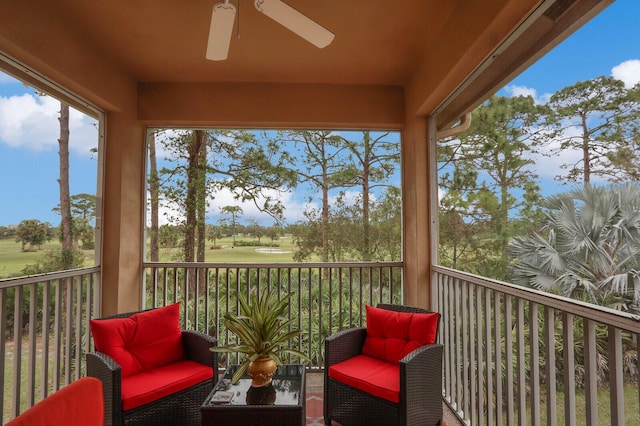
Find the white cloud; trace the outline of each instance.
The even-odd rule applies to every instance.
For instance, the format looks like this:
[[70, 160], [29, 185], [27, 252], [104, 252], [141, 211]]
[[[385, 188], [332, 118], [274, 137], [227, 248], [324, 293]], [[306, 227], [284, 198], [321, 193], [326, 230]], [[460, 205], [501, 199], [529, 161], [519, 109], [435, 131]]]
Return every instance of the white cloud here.
[[[245, 223], [250, 219], [254, 219], [267, 226], [274, 222], [266, 213], [260, 212], [254, 203], [250, 201], [243, 201], [235, 199], [233, 193], [227, 189], [223, 189], [210, 198], [207, 213], [208, 218], [206, 223], [217, 223], [217, 220], [225, 216], [221, 212], [221, 208], [227, 206], [238, 206], [242, 208], [241, 223]], [[280, 200], [285, 207], [284, 215], [286, 223], [292, 224], [304, 218], [304, 211], [310, 207], [320, 207], [315, 203], [306, 203], [294, 198], [295, 194], [289, 191], [279, 191], [271, 190], [265, 192], [267, 195]], [[172, 204], [161, 199], [159, 210], [159, 219], [160, 225], [167, 224], [177, 225], [184, 220], [184, 214]], [[146, 218], [149, 226], [150, 224], [149, 213]], [[265, 198], [259, 198], [258, 203], [263, 202]]]
[[511, 97], [522, 96], [530, 96], [534, 98], [538, 95], [536, 89], [523, 86], [509, 85], [504, 88]]
[[[167, 200], [161, 199], [159, 203], [159, 214], [158, 221], [160, 226], [169, 224], [170, 225], [178, 225], [184, 221], [184, 217], [183, 213], [176, 209], [174, 204], [165, 201]], [[147, 226], [151, 226], [150, 204], [147, 202], [147, 213], [146, 218]], [[149, 200], [149, 196], [147, 196], [147, 200]]]
[[628, 89], [636, 85], [640, 80], [640, 60], [636, 59], [631, 59], [633, 60], [628, 60], [618, 65], [613, 67], [611, 71], [612, 75], [615, 79], [620, 80], [624, 82], [626, 88]]
[[[343, 191], [339, 194], [329, 196], [329, 205], [333, 205], [337, 204], [340, 198], [344, 205], [349, 206], [353, 206], [357, 204], [362, 202], [362, 192], [355, 190], [347, 190]], [[377, 197], [375, 193], [370, 193], [370, 197], [369, 201], [373, 203], [377, 202]]]
[[531, 96], [536, 104], [546, 104], [549, 100], [552, 94], [546, 93], [539, 96], [536, 89], [523, 86], [511, 85], [507, 85], [504, 89], [508, 95], [512, 97], [521, 96]]
[[[231, 191], [227, 189], [223, 189], [215, 193], [215, 198], [210, 201], [210, 205], [208, 209], [208, 215], [215, 217], [221, 217], [220, 208], [227, 206], [237, 206], [241, 207], [243, 211], [242, 216], [244, 222], [249, 219], [254, 219], [259, 221], [264, 220], [268, 222], [272, 221], [266, 213], [262, 213], [252, 201], [244, 201], [236, 199]], [[284, 216], [287, 223], [293, 223], [303, 218], [303, 214], [308, 205], [307, 203], [294, 199], [294, 194], [289, 191], [266, 190], [265, 195], [278, 200], [285, 206]], [[264, 203], [264, 198], [260, 197], [257, 204]]]
[[[565, 149], [557, 152], [560, 146], [560, 140], [555, 140], [543, 149], [543, 152], [549, 155], [538, 154], [533, 156], [534, 164], [531, 166], [541, 179], [552, 179], [561, 174], [566, 173], [566, 170], [561, 169], [561, 165], [566, 164], [575, 164], [581, 159], [582, 155], [581, 150]], [[580, 130], [576, 127], [570, 127], [564, 130], [563, 138], [571, 137], [580, 135]], [[553, 151], [556, 151], [552, 154], [549, 154]]]
[[174, 159], [174, 155], [169, 151], [165, 150], [165, 148], [169, 142], [167, 141], [178, 137], [185, 132], [185, 130], [179, 129], [159, 129], [155, 132], [156, 150], [156, 156], [158, 160], [163, 159]]
[[[557, 175], [564, 175], [568, 173], [568, 169], [562, 169], [561, 166], [566, 164], [570, 167], [575, 164], [581, 167], [582, 151], [578, 149], [569, 149], [559, 150], [561, 141], [557, 139], [544, 148], [544, 152], [549, 155], [538, 154], [531, 157], [535, 162], [530, 166], [542, 181], [548, 181], [556, 178]], [[572, 126], [565, 129], [562, 136], [565, 139], [569, 137], [577, 137], [582, 134], [582, 130], [576, 126]], [[591, 183], [601, 183], [605, 181], [602, 177], [591, 175]], [[559, 181], [557, 185], [562, 185]], [[563, 182], [569, 183], [567, 180]]]
[[[58, 150], [59, 124], [58, 119], [60, 107], [60, 102], [48, 96], [39, 96], [31, 94], [25, 94], [18, 96], [0, 97], [0, 143], [13, 148], [22, 148], [34, 151]], [[69, 121], [70, 135], [70, 149], [79, 154], [89, 156], [91, 148], [96, 148], [98, 144], [98, 134], [95, 120], [71, 108]]]

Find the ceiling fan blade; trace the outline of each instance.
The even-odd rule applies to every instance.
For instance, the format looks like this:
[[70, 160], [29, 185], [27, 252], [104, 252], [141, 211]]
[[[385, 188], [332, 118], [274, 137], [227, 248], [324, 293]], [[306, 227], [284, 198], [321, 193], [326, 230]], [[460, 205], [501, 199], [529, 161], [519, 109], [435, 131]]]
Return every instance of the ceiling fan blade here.
[[258, 10], [285, 27], [316, 46], [323, 49], [333, 41], [335, 35], [309, 18], [287, 4], [280, 0], [255, 0], [255, 5]]
[[218, 3], [214, 5], [210, 26], [208, 42], [206, 54], [207, 59], [215, 61], [226, 60], [227, 58], [232, 35], [236, 12], [235, 7], [226, 1], [225, 3]]

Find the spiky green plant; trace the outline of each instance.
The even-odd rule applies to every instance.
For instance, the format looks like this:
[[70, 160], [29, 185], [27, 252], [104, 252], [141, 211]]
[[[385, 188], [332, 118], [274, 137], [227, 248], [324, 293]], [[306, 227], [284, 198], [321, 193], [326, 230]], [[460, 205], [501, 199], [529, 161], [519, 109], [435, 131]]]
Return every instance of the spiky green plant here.
[[517, 284], [555, 292], [567, 297], [577, 298], [597, 304], [633, 313], [640, 313], [640, 186], [637, 182], [603, 187], [587, 185], [564, 194], [555, 195], [546, 200], [548, 210], [545, 214], [544, 233], [536, 233], [529, 237], [514, 238], [510, 245], [510, 251], [514, 259], [512, 281]]
[[252, 361], [263, 358], [270, 358], [279, 365], [283, 363], [280, 355], [288, 353], [299, 357], [304, 360], [308, 360], [307, 356], [301, 352], [285, 345], [292, 339], [300, 335], [303, 331], [299, 330], [290, 331], [290, 326], [298, 319], [294, 318], [289, 319], [286, 315], [290, 294], [278, 299], [275, 293], [264, 292], [252, 304], [248, 303], [245, 297], [239, 294], [240, 313], [227, 312], [224, 316], [223, 322], [226, 328], [238, 337], [237, 343], [214, 347], [210, 349], [215, 352], [238, 353], [245, 355], [232, 378], [232, 383], [236, 383], [245, 372]]

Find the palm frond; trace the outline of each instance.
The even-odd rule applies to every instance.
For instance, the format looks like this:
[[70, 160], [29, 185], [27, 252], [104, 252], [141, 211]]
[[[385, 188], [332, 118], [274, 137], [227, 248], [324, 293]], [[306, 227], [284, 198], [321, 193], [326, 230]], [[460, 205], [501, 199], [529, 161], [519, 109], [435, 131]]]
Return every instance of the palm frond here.
[[604, 187], [588, 185], [560, 194], [549, 197], [545, 200], [545, 220], [542, 234], [534, 234], [528, 237], [517, 238], [510, 242], [509, 251], [513, 258], [512, 279], [514, 283], [559, 293], [569, 297], [580, 297], [597, 304], [604, 304], [626, 310], [637, 310], [640, 305], [640, 242], [640, 184], [633, 183], [624, 185]]

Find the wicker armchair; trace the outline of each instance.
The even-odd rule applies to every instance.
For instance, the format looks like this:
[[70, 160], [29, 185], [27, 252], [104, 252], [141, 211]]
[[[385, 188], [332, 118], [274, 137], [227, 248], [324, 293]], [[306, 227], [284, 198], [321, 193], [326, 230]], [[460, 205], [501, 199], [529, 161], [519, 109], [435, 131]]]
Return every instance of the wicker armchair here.
[[[209, 378], [184, 389], [128, 410], [123, 410], [123, 368], [112, 357], [102, 352], [95, 351], [87, 354], [87, 375], [95, 377], [101, 380], [103, 384], [103, 389], [105, 413], [105, 425], [125, 425], [129, 424], [142, 425], [200, 425], [200, 407], [217, 381], [217, 354], [209, 350], [218, 343], [215, 339], [201, 332], [181, 330], [181, 339], [185, 361], [193, 361], [211, 368], [212, 374]], [[92, 321], [99, 321], [120, 318], [127, 318], [136, 314], [152, 311], [146, 311], [124, 313]], [[125, 394], [130, 393], [125, 390]]]
[[[344, 383], [338, 378], [331, 377], [333, 373], [332, 367], [361, 355], [367, 336], [367, 328], [355, 328], [340, 332], [326, 339], [325, 343], [324, 396], [324, 420], [326, 425], [331, 425], [333, 419], [343, 425], [430, 425], [440, 424], [442, 419], [442, 359], [443, 345], [435, 343], [423, 345], [403, 356], [399, 361], [399, 367], [392, 371], [400, 375], [399, 382], [398, 403]], [[409, 313], [430, 313], [423, 309], [397, 305], [380, 304], [376, 307], [389, 311]], [[435, 330], [436, 336], [440, 316], [436, 314]]]

